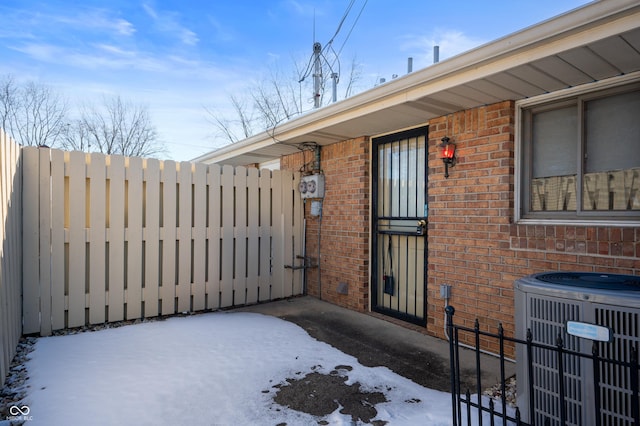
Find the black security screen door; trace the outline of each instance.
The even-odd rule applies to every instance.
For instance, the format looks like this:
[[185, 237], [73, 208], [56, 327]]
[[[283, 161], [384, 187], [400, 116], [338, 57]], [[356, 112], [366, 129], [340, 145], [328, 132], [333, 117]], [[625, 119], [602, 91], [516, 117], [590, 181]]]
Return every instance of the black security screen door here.
[[373, 225], [372, 260], [372, 309], [378, 312], [420, 325], [426, 325], [427, 231], [427, 218], [428, 210], [426, 192], [427, 180], [426, 144], [428, 127], [417, 129], [373, 139], [372, 144], [373, 181], [372, 196]]

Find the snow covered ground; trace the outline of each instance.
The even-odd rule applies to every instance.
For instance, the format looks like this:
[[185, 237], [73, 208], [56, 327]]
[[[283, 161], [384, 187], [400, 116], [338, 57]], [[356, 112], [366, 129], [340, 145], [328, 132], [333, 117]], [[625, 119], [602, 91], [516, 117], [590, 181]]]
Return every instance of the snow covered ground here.
[[351, 366], [346, 384], [360, 383], [362, 390], [383, 393], [387, 401], [374, 405], [378, 415], [371, 421], [380, 420], [390, 425], [451, 425], [451, 395], [423, 387], [382, 367], [371, 368], [360, 365], [355, 358], [311, 337], [300, 327], [274, 317], [251, 313], [210, 313], [78, 334], [39, 338], [27, 364], [29, 392], [21, 407], [25, 425], [190, 425], [314, 425], [323, 420], [332, 425], [351, 425], [352, 417], [336, 410], [327, 416], [317, 417], [276, 404], [273, 399], [281, 385], [288, 385], [287, 379], [301, 378], [312, 372], [330, 374], [336, 366]]

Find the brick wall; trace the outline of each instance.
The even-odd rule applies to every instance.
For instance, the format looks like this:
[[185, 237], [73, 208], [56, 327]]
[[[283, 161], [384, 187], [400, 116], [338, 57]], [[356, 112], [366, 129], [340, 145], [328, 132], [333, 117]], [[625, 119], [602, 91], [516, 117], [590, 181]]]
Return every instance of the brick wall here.
[[[429, 168], [428, 293], [428, 328], [431, 334], [442, 336], [444, 324], [444, 300], [440, 298], [439, 285], [446, 284], [452, 285], [452, 298], [448, 302], [456, 308], [455, 323], [471, 326], [476, 318], [485, 329], [495, 332], [495, 327], [501, 321], [508, 331], [513, 332], [514, 317], [513, 282], [510, 278], [518, 273], [518, 268], [509, 261], [513, 256], [509, 243], [513, 203], [514, 127], [514, 104], [509, 101], [437, 118], [429, 122]], [[449, 170], [450, 178], [444, 179], [444, 168], [437, 146], [445, 135], [457, 145], [456, 155], [457, 164]]]
[[[428, 325], [429, 334], [443, 335], [444, 315], [443, 311], [444, 303], [439, 294], [440, 283], [452, 285], [450, 304], [456, 307], [455, 323], [472, 327], [477, 317], [482, 330], [496, 333], [499, 322], [503, 324], [506, 334], [513, 336], [515, 319], [513, 282], [526, 274], [555, 270], [576, 271], [600, 271], [613, 273], [640, 274], [640, 229], [635, 228], [513, 224], [514, 190], [514, 102], [507, 101], [430, 120], [429, 137], [429, 198]], [[459, 162], [450, 171], [450, 179], [444, 179], [444, 167], [436, 146], [445, 135], [457, 144], [456, 156]]]
[[[307, 255], [317, 264], [319, 243], [320, 271], [316, 268], [308, 270], [307, 280], [308, 294], [315, 296], [332, 303], [358, 311], [367, 311], [369, 304], [369, 189], [370, 185], [369, 172], [370, 163], [369, 138], [364, 137], [321, 147], [321, 168], [325, 176], [325, 196], [323, 203], [321, 217], [312, 216], [310, 210], [311, 202], [307, 201], [305, 208], [305, 217], [307, 221], [306, 243]], [[313, 152], [308, 151], [283, 157], [281, 161], [281, 169], [300, 170], [303, 165], [313, 161]], [[340, 283], [347, 284], [348, 294], [339, 294], [337, 290]]]
[[[526, 225], [513, 223], [514, 195], [514, 148], [515, 102], [506, 101], [433, 119], [429, 123], [428, 162], [429, 176], [428, 191], [429, 207], [427, 296], [428, 300], [426, 333], [444, 338], [444, 301], [440, 296], [440, 284], [452, 285], [450, 304], [456, 307], [455, 323], [473, 327], [476, 317], [482, 330], [494, 333], [501, 322], [507, 335], [515, 335], [514, 281], [524, 275], [551, 270], [580, 271], [598, 271], [640, 275], [640, 228], [551, 225]], [[307, 254], [317, 261], [320, 242], [320, 269], [310, 269], [308, 275], [308, 294], [360, 312], [369, 309], [369, 274], [370, 144], [368, 138], [363, 137], [323, 147], [321, 153], [321, 167], [325, 175], [326, 187], [322, 218], [310, 216], [310, 202], [305, 206], [307, 222]], [[450, 179], [444, 179], [444, 168], [437, 146], [445, 135], [457, 145], [457, 163], [450, 171]], [[313, 161], [313, 152], [304, 152], [284, 157], [281, 162], [282, 169], [296, 170]], [[348, 284], [348, 295], [337, 294], [338, 283]], [[486, 346], [490, 351], [498, 348]]]

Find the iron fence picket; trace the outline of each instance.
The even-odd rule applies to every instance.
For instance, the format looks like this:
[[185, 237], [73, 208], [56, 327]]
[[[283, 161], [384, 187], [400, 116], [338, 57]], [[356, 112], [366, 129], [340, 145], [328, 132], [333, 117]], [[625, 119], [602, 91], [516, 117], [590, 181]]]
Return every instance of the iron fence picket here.
[[[480, 346], [480, 328], [478, 319], [476, 318], [474, 322], [475, 348], [476, 348], [475, 353], [476, 371], [481, 371]], [[482, 398], [481, 399], [482, 391], [482, 383], [480, 375], [477, 375], [476, 385], [476, 389], [478, 397], [478, 420], [479, 426], [483, 426], [483, 418], [482, 414], [484, 410], [483, 411]]]
[[561, 335], [558, 335], [557, 340], [558, 380], [559, 390], [559, 394], [560, 420], [562, 425], [566, 424], [567, 418], [565, 398], [565, 379], [564, 374], [563, 341]]
[[507, 417], [506, 407], [507, 403], [506, 398], [506, 384], [505, 361], [504, 334], [504, 330], [501, 323], [499, 326], [498, 330], [499, 342], [500, 369], [501, 392], [502, 414], [502, 419]]
[[[535, 395], [533, 391], [532, 383], [534, 382], [533, 367], [532, 363], [530, 361], [527, 365], [528, 377], [528, 382], [531, 387], [531, 391], [528, 393], [529, 399], [529, 408], [528, 413], [533, 413], [535, 408]], [[526, 336], [527, 360], [533, 360], [533, 346], [532, 344], [533, 340], [533, 336], [530, 329], [529, 329]]]
[[636, 369], [636, 373], [631, 372], [631, 378], [632, 396], [631, 400], [633, 417], [635, 426], [640, 426], [640, 404], [639, 389], [638, 372], [637, 372], [640, 368], [638, 365], [638, 347], [633, 345], [630, 349], [631, 351], [630, 362], [632, 367]]
[[[455, 334], [456, 349], [455, 353], [456, 359], [456, 370], [455, 370], [458, 377], [460, 376], [460, 362], [459, 351], [460, 349], [458, 344], [459, 342], [459, 330], [455, 329], [454, 335]], [[459, 420], [461, 423], [461, 402], [459, 399], [458, 404], [458, 414]], [[461, 386], [458, 380], [457, 388], [457, 392], [458, 398], [461, 394]]]
[[[467, 424], [471, 424], [471, 414], [478, 412], [477, 424], [482, 425], [482, 414], [487, 414], [492, 424], [496, 418], [502, 420], [502, 424], [512, 424], [526, 426], [533, 426], [541, 424], [545, 426], [574, 424], [575, 411], [570, 418], [566, 408], [567, 390], [567, 371], [565, 367], [569, 359], [590, 360], [593, 365], [594, 378], [593, 383], [595, 399], [593, 403], [594, 422], [596, 426], [614, 424], [602, 421], [603, 409], [600, 392], [606, 385], [601, 382], [602, 365], [623, 369], [629, 373], [630, 379], [628, 391], [631, 395], [631, 410], [624, 415], [632, 419], [630, 423], [615, 422], [615, 426], [630, 425], [640, 426], [640, 398], [639, 379], [640, 367], [637, 347], [629, 342], [629, 360], [602, 358], [595, 343], [591, 354], [565, 348], [561, 334], [556, 340], [555, 345], [534, 342], [531, 330], [527, 331], [526, 340], [505, 336], [501, 325], [496, 333], [481, 331], [477, 323], [471, 328], [455, 324], [453, 319], [455, 310], [451, 305], [445, 308], [447, 332], [450, 338], [450, 350], [452, 417], [454, 426], [462, 426], [463, 404], [467, 417]], [[490, 402], [489, 407], [483, 406], [481, 386], [477, 385], [478, 391], [476, 403], [468, 391], [463, 395], [461, 391], [460, 356], [460, 333], [469, 334], [476, 343], [475, 351], [477, 360], [481, 350], [477, 343], [481, 339], [496, 339], [500, 347], [498, 355], [501, 366], [500, 381], [502, 409], [499, 411], [495, 410], [494, 402]], [[508, 415], [506, 404], [506, 379], [503, 371], [505, 359], [504, 346], [506, 342], [524, 346], [526, 355], [528, 382], [528, 398], [523, 402], [528, 405], [528, 419], [522, 419], [521, 407], [515, 406], [515, 416]], [[555, 373], [557, 377], [559, 393], [558, 401], [558, 419], [554, 422], [552, 418], [536, 411], [536, 400], [534, 392], [536, 378], [533, 373], [533, 350], [549, 351], [556, 359]], [[476, 362], [476, 383], [480, 383], [480, 365]], [[539, 414], [540, 419], [536, 420]]]
[[449, 346], [450, 366], [450, 383], [451, 387], [452, 409], [452, 420], [455, 421], [458, 419], [457, 412], [457, 403], [458, 399], [455, 391], [456, 389], [456, 375], [454, 374], [455, 362], [455, 350], [456, 344], [452, 341], [454, 328], [453, 321], [453, 315], [455, 311], [452, 306], [448, 306], [445, 308], [446, 316], [446, 326], [450, 344]]
[[[598, 346], [596, 342], [593, 342], [592, 348], [593, 362], [593, 370], [594, 374], [593, 380], [595, 404], [597, 408], [601, 406], [599, 387], [600, 369], [600, 364]], [[596, 426], [601, 426], [601, 416], [595, 416]]]

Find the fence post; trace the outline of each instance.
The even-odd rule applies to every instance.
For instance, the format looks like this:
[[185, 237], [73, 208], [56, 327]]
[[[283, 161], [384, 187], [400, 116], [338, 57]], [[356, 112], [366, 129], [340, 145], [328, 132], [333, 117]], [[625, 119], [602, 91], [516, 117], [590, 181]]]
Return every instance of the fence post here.
[[446, 317], [446, 326], [449, 339], [450, 355], [450, 377], [452, 401], [452, 418], [454, 426], [458, 424], [456, 421], [457, 417], [456, 409], [457, 405], [456, 380], [455, 373], [455, 345], [453, 333], [453, 316], [455, 312], [455, 308], [449, 305], [445, 307]]

